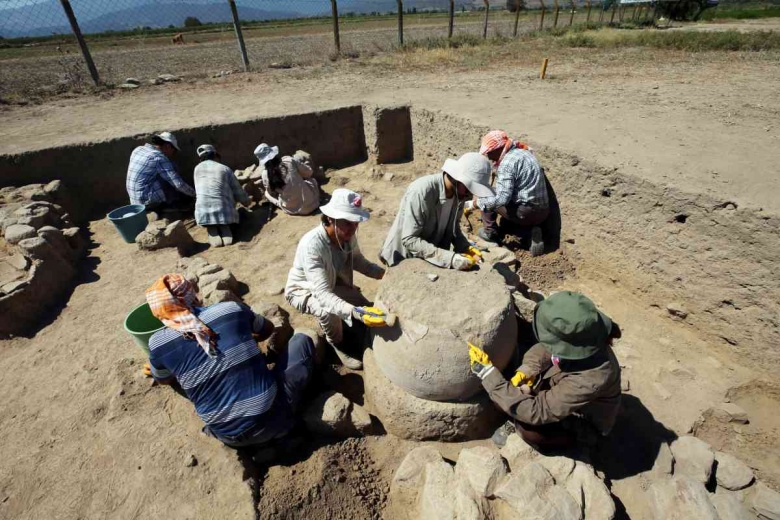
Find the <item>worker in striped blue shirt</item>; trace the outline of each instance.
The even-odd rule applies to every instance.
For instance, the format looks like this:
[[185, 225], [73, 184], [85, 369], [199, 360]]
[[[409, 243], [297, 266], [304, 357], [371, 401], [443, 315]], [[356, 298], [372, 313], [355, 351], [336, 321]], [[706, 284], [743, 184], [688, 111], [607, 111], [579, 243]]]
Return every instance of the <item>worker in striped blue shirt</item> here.
[[155, 380], [162, 384], [178, 383], [193, 403], [198, 414], [205, 423], [203, 432], [234, 448], [262, 445], [284, 436], [292, 429], [301, 398], [311, 376], [314, 362], [314, 333], [307, 330], [295, 333], [271, 370], [257, 343], [271, 336], [274, 330], [273, 324], [241, 303], [227, 302], [202, 307], [192, 284], [181, 275], [169, 274], [159, 279], [146, 293], [153, 314], [167, 327], [155, 333], [149, 340], [151, 373]]

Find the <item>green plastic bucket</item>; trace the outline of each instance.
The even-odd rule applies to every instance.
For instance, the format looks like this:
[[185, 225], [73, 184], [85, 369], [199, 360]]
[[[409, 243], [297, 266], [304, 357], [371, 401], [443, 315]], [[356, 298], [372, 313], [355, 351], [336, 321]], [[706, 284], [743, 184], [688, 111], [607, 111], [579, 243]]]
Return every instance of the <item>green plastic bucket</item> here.
[[108, 213], [107, 217], [114, 225], [126, 243], [134, 243], [136, 238], [148, 225], [148, 220], [145, 206], [141, 205], [128, 205], [114, 210]]
[[133, 338], [136, 343], [145, 353], [148, 358], [149, 355], [149, 340], [154, 333], [164, 328], [163, 323], [153, 315], [147, 302], [135, 308], [126, 316], [124, 323], [124, 328]]

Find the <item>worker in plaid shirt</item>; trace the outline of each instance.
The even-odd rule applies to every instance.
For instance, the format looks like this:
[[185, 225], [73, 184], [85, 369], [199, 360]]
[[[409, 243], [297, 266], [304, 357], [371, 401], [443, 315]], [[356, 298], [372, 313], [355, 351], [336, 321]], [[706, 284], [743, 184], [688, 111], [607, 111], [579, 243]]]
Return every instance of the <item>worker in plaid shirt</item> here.
[[532, 151], [523, 143], [511, 140], [504, 131], [496, 130], [490, 132], [483, 137], [480, 152], [496, 165], [495, 196], [476, 198], [466, 204], [466, 210], [480, 209], [482, 213], [483, 228], [477, 234], [484, 240], [495, 243], [499, 237], [497, 223], [498, 215], [522, 227], [531, 229], [531, 254], [536, 257], [544, 252], [544, 243], [540, 226], [549, 216], [549, 199], [544, 171]]
[[131, 154], [126, 181], [126, 186], [131, 204], [138, 204], [146, 206], [148, 210], [156, 211], [165, 207], [188, 207], [194, 205], [195, 190], [180, 177], [172, 161], [179, 149], [175, 136], [168, 131], [152, 136], [151, 142], [135, 149]]

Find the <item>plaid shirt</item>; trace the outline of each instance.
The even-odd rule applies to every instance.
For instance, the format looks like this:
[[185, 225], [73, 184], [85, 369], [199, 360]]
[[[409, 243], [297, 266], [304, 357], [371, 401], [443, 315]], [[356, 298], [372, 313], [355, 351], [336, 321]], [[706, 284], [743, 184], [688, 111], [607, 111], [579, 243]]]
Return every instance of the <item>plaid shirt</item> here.
[[479, 198], [477, 205], [482, 211], [492, 211], [500, 207], [504, 207], [510, 204], [545, 208], [549, 207], [549, 201], [544, 173], [534, 154], [530, 151], [512, 147], [507, 153], [497, 169], [495, 186], [496, 196]]
[[176, 171], [174, 164], [159, 150], [151, 144], [136, 148], [131, 155], [127, 174], [126, 187], [131, 204], [147, 205], [166, 202], [166, 197], [163, 186], [163, 181], [169, 184], [175, 189], [188, 196], [195, 197], [195, 190], [185, 182], [181, 178]]

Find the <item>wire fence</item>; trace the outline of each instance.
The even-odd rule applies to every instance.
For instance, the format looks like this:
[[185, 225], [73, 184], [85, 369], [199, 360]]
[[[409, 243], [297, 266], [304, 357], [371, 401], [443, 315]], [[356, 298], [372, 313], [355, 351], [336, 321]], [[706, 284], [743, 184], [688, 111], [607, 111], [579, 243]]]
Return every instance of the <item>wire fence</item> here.
[[118, 85], [131, 89], [148, 82], [158, 83], [179, 77], [218, 76], [240, 71], [301, 66], [342, 58], [365, 57], [436, 38], [514, 37], [534, 31], [588, 22], [607, 23], [625, 20], [651, 20], [656, 16], [655, 3], [627, 0], [543, 0], [157, 0], [0, 0], [0, 97], [30, 97], [86, 88], [93, 84]]

